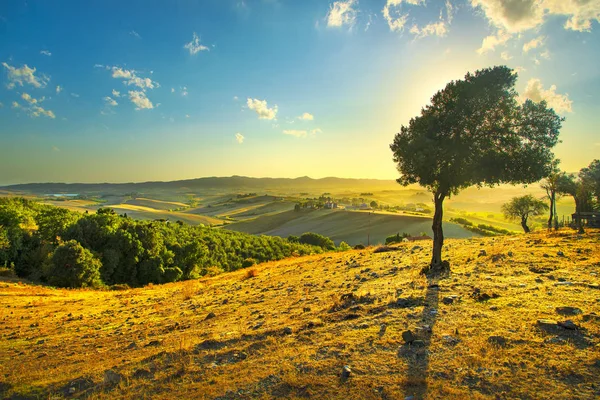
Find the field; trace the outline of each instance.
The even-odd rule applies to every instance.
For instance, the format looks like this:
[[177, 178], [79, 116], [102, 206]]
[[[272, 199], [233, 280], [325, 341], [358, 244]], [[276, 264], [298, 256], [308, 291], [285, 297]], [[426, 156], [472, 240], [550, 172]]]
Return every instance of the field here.
[[[292, 210], [228, 225], [226, 229], [255, 234], [262, 234], [286, 237], [293, 235], [298, 236], [305, 232], [317, 232], [331, 238], [337, 245], [341, 240], [353, 245], [360, 243], [367, 245], [370, 240], [370, 244], [385, 243], [385, 238], [393, 234], [405, 232], [417, 237], [423, 232], [427, 233], [431, 231], [431, 221], [429, 217], [380, 212], [372, 213], [365, 211], [325, 210], [302, 210], [297, 212]], [[461, 238], [471, 237], [475, 235], [455, 223], [445, 222], [444, 227], [445, 233], [448, 237]]]
[[[433, 209], [431, 194], [417, 186], [402, 187], [393, 181], [359, 180], [328, 178], [316, 180], [308, 178], [282, 179], [232, 177], [228, 178], [203, 178], [189, 181], [151, 182], [136, 184], [34, 184], [0, 189], [0, 195], [22, 195], [39, 198], [43, 202], [81, 212], [94, 212], [101, 207], [110, 207], [120, 214], [125, 213], [132, 218], [150, 220], [155, 219], [216, 226], [249, 233], [281, 236], [298, 235], [310, 231], [331, 237], [338, 245], [342, 240], [352, 245], [384, 243], [386, 236], [404, 232], [414, 235], [431, 232], [430, 214], [418, 215], [401, 212], [392, 213], [379, 209], [371, 215], [347, 210], [305, 210], [294, 212], [294, 204], [323, 196], [343, 200], [342, 208], [358, 200], [368, 204], [374, 200], [382, 208], [422, 205]], [[457, 217], [465, 218], [476, 225], [485, 224], [516, 232], [523, 231], [518, 222], [505, 219], [501, 213], [501, 206], [513, 197], [529, 193], [541, 199], [545, 194], [537, 184], [526, 188], [518, 186], [503, 186], [495, 188], [469, 188], [445, 201], [445, 237], [462, 238], [477, 235], [449, 221]], [[559, 218], [570, 215], [575, 209], [571, 197], [563, 197], [558, 204]], [[545, 227], [547, 216], [532, 218], [530, 225], [534, 230]], [[79, 193], [83, 198], [57, 198], [47, 193]]]
[[544, 399], [553, 398], [588, 399], [600, 397], [597, 377], [600, 372], [600, 231], [577, 235], [569, 229], [548, 235], [541, 233], [503, 237], [447, 240], [445, 253], [454, 271], [448, 279], [428, 280], [419, 273], [430, 257], [430, 242], [400, 245], [391, 252], [375, 253], [373, 248], [283, 260], [202, 280], [120, 291], [65, 290], [36, 286], [5, 277], [0, 284], [0, 380], [0, 393], [5, 399], [68, 398], [113, 399], [197, 398], [202, 399], [305, 398], [344, 399], [402, 399], [412, 395], [416, 399]]

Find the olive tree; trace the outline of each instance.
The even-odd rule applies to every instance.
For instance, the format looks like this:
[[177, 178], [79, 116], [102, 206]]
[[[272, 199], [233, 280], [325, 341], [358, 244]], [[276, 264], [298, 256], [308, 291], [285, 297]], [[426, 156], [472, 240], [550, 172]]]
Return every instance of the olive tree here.
[[449, 263], [442, 260], [443, 232], [442, 224], [444, 199], [470, 186], [493, 186], [505, 183], [515, 184], [520, 183], [526, 184], [538, 181], [551, 172], [554, 157], [551, 149], [557, 144], [559, 132], [563, 120], [543, 101], [537, 103], [530, 100], [521, 103], [514, 87], [518, 76], [509, 67], [499, 66], [467, 74], [463, 80], [452, 81], [432, 97], [431, 103], [423, 108], [419, 116], [412, 118], [407, 126], [402, 126], [390, 146], [400, 175], [397, 180], [401, 185], [419, 184], [432, 192], [435, 208], [432, 227], [434, 237], [433, 250], [429, 273], [449, 272]]
[[538, 216], [545, 212], [549, 207], [542, 201], [535, 198], [531, 195], [527, 195], [513, 198], [510, 202], [503, 205], [502, 207], [502, 211], [506, 218], [520, 220], [521, 225], [525, 233], [529, 233], [530, 229], [528, 226], [528, 219], [533, 216]]

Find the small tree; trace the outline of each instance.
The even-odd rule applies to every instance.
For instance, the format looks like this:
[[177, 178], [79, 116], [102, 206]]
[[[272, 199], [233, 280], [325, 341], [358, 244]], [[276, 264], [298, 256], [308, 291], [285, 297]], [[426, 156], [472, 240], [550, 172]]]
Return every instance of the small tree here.
[[404, 186], [417, 183], [432, 191], [435, 208], [432, 227], [434, 239], [432, 257], [429, 272], [440, 273], [449, 271], [449, 262], [442, 262], [443, 231], [442, 224], [444, 199], [470, 186], [493, 186], [504, 183], [534, 183], [550, 173], [553, 156], [551, 150], [557, 143], [562, 120], [544, 101], [537, 103], [527, 99], [522, 105], [518, 101], [518, 95], [514, 88], [517, 76], [511, 69], [501, 66], [466, 74], [464, 80], [452, 81], [432, 97], [431, 104], [422, 109], [420, 116], [411, 119], [408, 126], [402, 126], [390, 147], [401, 176], [396, 180]]
[[52, 255], [49, 267], [46, 273], [49, 284], [61, 287], [79, 288], [80, 287], [96, 287], [101, 286], [100, 272], [101, 262], [94, 255], [75, 240], [71, 240], [58, 246]]
[[558, 216], [556, 210], [556, 203], [564, 193], [560, 193], [560, 188], [568, 178], [567, 173], [559, 171], [557, 167], [551, 174], [546, 177], [541, 186], [546, 192], [546, 196], [550, 202], [549, 211], [549, 218], [547, 224], [548, 229], [551, 229], [554, 223], [554, 229], [558, 229]]
[[581, 169], [579, 175], [583, 185], [587, 188], [590, 193], [595, 199], [595, 204], [591, 204], [592, 208], [600, 208], [600, 160], [597, 159], [592, 161], [588, 167]]
[[378, 207], [378, 203], [374, 200], [370, 202], [370, 207], [372, 208], [376, 208]]
[[506, 218], [516, 220], [514, 219], [519, 219], [522, 227], [525, 233], [529, 233], [530, 229], [527, 224], [529, 217], [543, 215], [541, 214], [550, 208], [542, 201], [534, 198], [532, 195], [527, 195], [513, 198], [510, 202], [503, 205], [502, 210]]

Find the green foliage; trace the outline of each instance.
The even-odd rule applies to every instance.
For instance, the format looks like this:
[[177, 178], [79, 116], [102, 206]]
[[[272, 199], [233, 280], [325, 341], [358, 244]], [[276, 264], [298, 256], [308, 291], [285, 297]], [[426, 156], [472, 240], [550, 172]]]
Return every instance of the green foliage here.
[[96, 257], [88, 250], [84, 248], [77, 241], [71, 240], [59, 245], [54, 251], [50, 259], [49, 267], [46, 272], [46, 276], [49, 283], [56, 286], [73, 288], [84, 287], [98, 287], [102, 285], [100, 277], [100, 269], [101, 265], [100, 260]]
[[457, 218], [451, 218], [450, 221], [453, 222], [460, 224], [466, 227], [469, 226], [473, 226], [473, 223], [470, 221], [464, 218], [460, 217], [455, 217]]
[[255, 259], [251, 258], [247, 258], [243, 260], [242, 264], [242, 268], [247, 268], [257, 264], [257, 262]]
[[378, 206], [378, 203], [374, 200], [370, 202], [370, 207], [375, 208], [379, 207]]
[[435, 193], [456, 194], [462, 189], [475, 185], [485, 185], [492, 186], [503, 183], [534, 183], [550, 173], [553, 156], [551, 150], [557, 143], [562, 120], [545, 102], [535, 103], [529, 100], [522, 104], [518, 101], [518, 94], [514, 89], [517, 76], [511, 69], [502, 66], [482, 70], [467, 74], [464, 80], [452, 81], [432, 97], [431, 104], [422, 109], [421, 115], [410, 120], [409, 126], [403, 126], [390, 145], [401, 176], [397, 181], [404, 185], [418, 183]]
[[527, 225], [528, 217], [542, 215], [549, 207], [542, 201], [535, 198], [531, 195], [527, 195], [513, 198], [510, 202], [503, 205], [502, 211], [507, 219], [521, 219], [521, 224], [525, 232], [529, 232], [529, 228]]
[[[138, 221], [118, 215], [105, 207], [95, 214], [79, 214], [71, 211], [20, 199], [0, 199], [0, 266], [15, 266], [15, 271], [19, 276], [37, 280], [52, 280], [52, 284], [72, 287], [80, 281], [71, 276], [64, 277], [59, 271], [66, 263], [50, 262], [55, 259], [54, 253], [61, 247], [57, 260], [65, 257], [64, 241], [79, 244], [87, 253], [80, 255], [97, 269], [101, 282], [107, 285], [126, 284], [132, 287], [188, 279], [239, 269], [251, 259], [255, 263], [281, 259], [292, 256], [319, 253], [324, 249], [333, 250], [334, 246], [330, 239], [321, 236], [318, 241], [320, 247], [299, 242], [300, 238], [288, 240], [277, 237], [251, 235], [208, 227], [155, 221]], [[96, 286], [97, 282], [81, 281], [81, 285]], [[88, 254], [95, 254], [90, 262]]]
[[289, 235], [287, 239], [290, 242], [295, 243], [299, 243], [299, 237], [294, 235]]
[[395, 235], [388, 236], [385, 241], [385, 243], [386, 245], [395, 243], [399, 243], [403, 241], [404, 238], [410, 237], [410, 235], [408, 233], [404, 232], [402, 234], [398, 233]]
[[390, 147], [400, 175], [397, 181], [405, 186], [415, 183], [425, 187], [434, 194], [435, 211], [432, 225], [434, 236], [432, 264], [442, 265], [441, 253], [443, 242], [442, 220], [444, 199], [470, 186], [493, 186], [504, 183], [533, 183], [552, 173], [554, 156], [551, 150], [557, 144], [559, 132], [563, 120], [542, 100], [539, 104], [527, 99], [522, 105], [514, 88], [517, 76], [510, 68], [499, 66], [466, 74], [465, 79], [450, 82], [433, 96], [429, 105], [422, 109], [420, 115], [410, 120], [408, 126], [402, 126]]
[[352, 249], [352, 247], [345, 242], [343, 240], [338, 247], [338, 250], [341, 251], [347, 251]]
[[585, 187], [590, 196], [595, 197], [594, 203], [596, 203], [591, 205], [591, 208], [600, 209], [600, 160], [595, 159], [591, 162], [589, 166], [584, 168], [580, 170], [579, 176], [583, 186]]
[[470, 221], [464, 218], [457, 217], [455, 218], [451, 218], [450, 221], [462, 225], [466, 229], [472, 232], [485, 236], [509, 235], [513, 233], [508, 230], [485, 224], [479, 224], [476, 226]]
[[332, 240], [329, 238], [319, 234], [311, 232], [308, 232], [301, 235], [299, 239], [299, 243], [311, 245], [320, 247], [325, 250], [334, 250], [335, 246]]

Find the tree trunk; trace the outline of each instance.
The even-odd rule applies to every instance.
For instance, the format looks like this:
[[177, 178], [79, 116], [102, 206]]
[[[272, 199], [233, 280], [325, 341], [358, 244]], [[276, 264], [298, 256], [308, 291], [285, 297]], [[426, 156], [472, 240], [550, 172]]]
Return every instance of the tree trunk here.
[[524, 230], [525, 233], [529, 233], [530, 231], [529, 227], [527, 225], [527, 217], [522, 217], [521, 221], [521, 225]]
[[553, 191], [552, 190], [549, 197], [550, 201], [550, 206], [549, 208], [550, 212], [547, 226], [548, 230], [552, 229], [553, 219], [554, 221], [555, 201], [555, 192]]
[[436, 192], [434, 195], [434, 200], [435, 208], [432, 225], [433, 237], [433, 249], [431, 263], [428, 270], [430, 274], [437, 275], [450, 272], [449, 263], [442, 260], [442, 250], [444, 238], [442, 225], [443, 211], [443, 200], [447, 197], [445, 193]]

